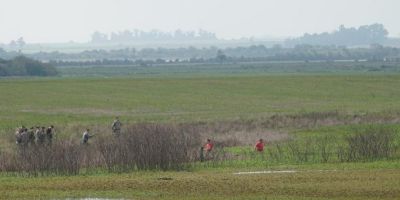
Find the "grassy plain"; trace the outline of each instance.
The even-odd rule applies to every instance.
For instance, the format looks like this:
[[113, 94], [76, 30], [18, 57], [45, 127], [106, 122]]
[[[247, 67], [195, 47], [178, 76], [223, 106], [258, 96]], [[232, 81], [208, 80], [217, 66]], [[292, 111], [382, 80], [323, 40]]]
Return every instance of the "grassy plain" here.
[[354, 75], [350, 76], [340, 75], [294, 75], [266, 76], [170, 78], [85, 78], [63, 79], [12, 79], [0, 80], [0, 129], [4, 130], [23, 125], [27, 126], [45, 124], [53, 124], [59, 127], [70, 124], [109, 124], [113, 117], [119, 115], [126, 122], [153, 121], [159, 122], [206, 121], [241, 119], [255, 119], [276, 114], [285, 114], [334, 111], [346, 113], [368, 113], [394, 111], [400, 111], [400, 94], [396, 88], [400, 88], [400, 75]]
[[316, 75], [321, 74], [383, 74], [400, 73], [399, 63], [393, 62], [370, 62], [362, 61], [358, 62], [346, 61], [327, 62], [319, 61], [312, 61], [308, 62], [300, 61], [272, 61], [268, 62], [264, 61], [249, 62], [225, 63], [221, 64], [211, 63], [174, 63], [160, 64], [138, 65], [125, 65], [115, 66], [111, 65], [89, 66], [62, 66], [58, 67], [61, 77], [109, 77], [124, 76], [147, 77], [164, 77], [168, 76], [177, 77], [194, 77], [205, 76], [209, 77], [216, 76], [231, 76], [268, 75], [273, 75], [292, 74], [296, 75], [303, 74], [312, 74]]
[[[400, 130], [398, 123], [400, 108], [400, 75], [360, 73], [350, 75], [338, 74], [272, 74], [258, 73], [248, 74], [224, 73], [211, 75], [207, 74], [187, 75], [147, 76], [112, 77], [4, 79], [0, 80], [0, 149], [11, 146], [4, 140], [4, 135], [12, 136], [12, 130], [18, 126], [48, 125], [53, 124], [61, 131], [76, 126], [109, 126], [114, 116], [120, 116], [124, 124], [139, 122], [160, 122], [165, 123], [188, 122], [213, 122], [239, 120], [263, 120], [277, 114], [282, 116], [293, 115], [291, 119], [295, 124], [272, 131], [284, 132], [300, 144], [310, 139], [317, 141], [328, 136], [334, 136], [331, 144], [343, 143], [343, 138], [374, 123], [379, 127], [388, 127], [396, 133]], [[324, 163], [315, 160], [303, 161], [271, 159], [272, 146], [268, 146], [267, 151], [264, 155], [257, 155], [248, 147], [227, 147], [226, 151], [241, 154], [252, 154], [249, 159], [217, 162], [195, 163], [188, 171], [174, 172], [145, 171], [117, 174], [100, 171], [75, 176], [21, 177], [13, 173], [0, 175], [0, 199], [40, 199], [95, 198], [156, 199], [367, 199], [400, 199], [400, 166], [398, 160], [400, 150], [393, 159], [385, 159], [361, 162], [340, 162], [335, 158]], [[338, 126], [330, 117], [318, 119], [310, 113], [333, 112], [349, 117], [340, 118], [342, 125]], [[297, 170], [293, 173], [238, 175], [232, 174], [241, 171], [258, 171], [262, 170]], [[303, 122], [302, 116], [309, 120], [315, 120], [314, 125]], [[398, 133], [394, 144], [400, 146]], [[366, 114], [365, 118], [357, 118]], [[303, 143], [305, 147], [310, 143]]]

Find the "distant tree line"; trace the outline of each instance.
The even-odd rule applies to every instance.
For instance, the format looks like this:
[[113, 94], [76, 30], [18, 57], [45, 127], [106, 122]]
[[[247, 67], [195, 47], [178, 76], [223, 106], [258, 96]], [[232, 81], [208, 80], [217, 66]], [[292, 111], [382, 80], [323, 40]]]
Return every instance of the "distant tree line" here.
[[349, 49], [344, 47], [322, 46], [299, 45], [294, 48], [287, 49], [277, 46], [273, 48], [267, 48], [263, 46], [259, 46], [231, 48], [220, 50], [215, 48], [205, 49], [194, 49], [204, 56], [191, 56], [190, 50], [186, 49], [189, 53], [182, 49], [171, 49], [172, 52], [181, 52], [180, 56], [176, 55], [176, 57], [172, 56], [165, 58], [163, 51], [159, 49], [150, 54], [148, 49], [146, 56], [135, 56], [131, 54], [126, 54], [126, 57], [119, 57], [116, 59], [102, 59], [100, 56], [99, 59], [76, 60], [51, 60], [50, 63], [57, 66], [80, 66], [113, 65], [140, 65], [165, 64], [188, 63], [226, 63], [249, 62], [287, 61], [324, 61], [347, 60], [360, 61], [358, 60], [375, 61], [381, 61], [400, 62], [400, 48], [384, 47], [380, 45], [373, 45], [369, 48], [363, 48]]
[[20, 51], [21, 51], [26, 44], [26, 42], [25, 42], [23, 37], [21, 37], [16, 40], [11, 40], [9, 44], [8, 45], [9, 48], [13, 50]]
[[0, 59], [0, 77], [3, 76], [54, 76], [58, 74], [57, 71], [54, 66], [48, 63], [45, 63], [35, 60], [23, 56], [19, 56], [9, 60]]
[[343, 24], [336, 30], [330, 33], [326, 32], [318, 34], [310, 34], [306, 33], [304, 36], [298, 38], [286, 40], [285, 44], [288, 46], [293, 46], [301, 44], [318, 45], [344, 45], [349, 46], [368, 45], [376, 43], [381, 44], [387, 40], [388, 32], [382, 24], [374, 24], [370, 25], [366, 25], [355, 28], [354, 27], [346, 28]]
[[191, 41], [202, 40], [200, 41], [209, 40], [217, 40], [216, 34], [214, 33], [203, 30], [193, 31], [187, 31], [177, 30], [174, 32], [164, 32], [156, 30], [148, 31], [144, 31], [135, 29], [134, 31], [126, 30], [118, 32], [114, 32], [109, 35], [104, 33], [99, 32], [97, 31], [92, 34], [91, 41], [93, 43], [125, 43], [141, 41], [176, 41], [174, 40], [181, 41]]
[[[137, 50], [133, 48], [129, 48], [116, 50], [97, 50], [85, 51], [78, 53], [42, 52], [25, 55], [31, 58], [38, 60], [49, 62], [55, 65], [118, 65], [148, 63], [174, 63], [181, 62], [188, 63], [235, 62], [270, 61], [312, 61], [321, 60], [325, 61], [342, 60], [358, 60], [381, 61], [400, 61], [400, 48], [386, 47], [375, 43], [367, 48], [348, 48], [344, 46], [325, 46], [297, 45], [293, 48], [284, 48], [280, 45], [276, 45], [270, 48], [260, 45], [220, 49], [216, 47], [202, 48], [194, 48], [194, 47], [170, 49], [164, 48], [148, 48]], [[8, 52], [0, 49], [0, 58], [11, 58], [18, 56], [18, 52], [14, 51]]]

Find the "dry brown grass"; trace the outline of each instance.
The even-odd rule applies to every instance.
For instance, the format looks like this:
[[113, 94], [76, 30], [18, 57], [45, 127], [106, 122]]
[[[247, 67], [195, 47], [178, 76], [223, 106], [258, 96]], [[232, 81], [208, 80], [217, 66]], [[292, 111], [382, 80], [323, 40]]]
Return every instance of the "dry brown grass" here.
[[[112, 138], [110, 127], [103, 125], [90, 126], [91, 132], [97, 135], [89, 141], [89, 145], [83, 147], [79, 142], [82, 136], [82, 130], [88, 128], [81, 125], [72, 125], [57, 128], [55, 141], [51, 147], [45, 147], [42, 152], [38, 147], [22, 151], [26, 153], [21, 154], [21, 148], [16, 146], [10, 134], [2, 138], [0, 142], [9, 143], [0, 149], [0, 156], [3, 160], [0, 167], [1, 171], [14, 171], [31, 173], [34, 175], [43, 173], [58, 174], [68, 173], [77, 174], [82, 169], [89, 170], [94, 168], [107, 169], [111, 171], [125, 172], [140, 169], [183, 169], [185, 164], [199, 159], [199, 150], [206, 138], [212, 139], [217, 149], [224, 147], [241, 146], [252, 146], [258, 138], [262, 138], [268, 142], [274, 143], [277, 147], [269, 149], [270, 156], [280, 162], [295, 158], [300, 162], [310, 162], [310, 156], [316, 160], [326, 162], [334, 155], [338, 154], [341, 161], [349, 161], [349, 159], [341, 159], [348, 157], [350, 150], [346, 149], [342, 153], [336, 149], [328, 148], [333, 145], [329, 139], [314, 141], [314, 139], [309, 143], [305, 141], [282, 143], [281, 142], [290, 139], [286, 129], [314, 127], [337, 124], [377, 122], [384, 119], [393, 122], [397, 120], [397, 114], [383, 117], [377, 114], [357, 115], [343, 115], [336, 112], [328, 113], [311, 113], [300, 115], [291, 115], [273, 116], [267, 119], [253, 120], [240, 120], [234, 121], [185, 123], [181, 124], [154, 123], [125, 125], [120, 138]], [[72, 160], [79, 164], [78, 171], [75, 167], [61, 167], [72, 148], [80, 152]], [[222, 150], [213, 152], [212, 160], [220, 161], [231, 159], [232, 155]], [[36, 163], [34, 157], [38, 155], [55, 159], [50, 161], [54, 168], [49, 164]], [[393, 147], [386, 148], [385, 152], [392, 152]], [[390, 158], [393, 153], [387, 156], [381, 158]], [[288, 156], [287, 152], [291, 152], [293, 156]], [[32, 160], [27, 163], [20, 160]], [[286, 149], [279, 148], [285, 144]]]

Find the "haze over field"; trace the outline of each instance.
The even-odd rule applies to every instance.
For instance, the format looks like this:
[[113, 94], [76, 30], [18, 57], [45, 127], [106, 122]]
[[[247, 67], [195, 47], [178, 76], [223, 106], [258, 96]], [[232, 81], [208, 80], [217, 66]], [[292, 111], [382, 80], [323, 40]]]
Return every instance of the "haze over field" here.
[[83, 1], [77, 0], [39, 0], [35, 1], [19, 0], [2, 0], [0, 8], [0, 22], [2, 26], [0, 33], [0, 43], [5, 43], [23, 36], [27, 43], [46, 42], [66, 42], [71, 40], [79, 42], [87, 42], [94, 31], [109, 33], [114, 31], [139, 29], [148, 31], [154, 29], [165, 31], [174, 31], [178, 29], [187, 30], [195, 30], [202, 29], [217, 33], [218, 37], [226, 39], [246, 37], [271, 38], [280, 38], [290, 36], [299, 36], [307, 32], [311, 33], [329, 31], [334, 30], [342, 24], [348, 27], [352, 26], [356, 27], [364, 24], [383, 23], [389, 32], [389, 36], [400, 37], [400, 26], [397, 21], [400, 17], [398, 10], [400, 2], [395, 0], [354, 0], [350, 1], [344, 0], [305, 0], [301, 1], [289, 0], [250, 0], [246, 1], [214, 0], [171, 0], [167, 1], [157, 0], [87, 0]]
[[191, 199], [273, 199], [278, 200], [301, 199], [340, 199], [353, 200], [398, 199], [400, 195], [400, 25], [400, 0], [38, 0], [0, 0], [0, 192], [0, 199]]

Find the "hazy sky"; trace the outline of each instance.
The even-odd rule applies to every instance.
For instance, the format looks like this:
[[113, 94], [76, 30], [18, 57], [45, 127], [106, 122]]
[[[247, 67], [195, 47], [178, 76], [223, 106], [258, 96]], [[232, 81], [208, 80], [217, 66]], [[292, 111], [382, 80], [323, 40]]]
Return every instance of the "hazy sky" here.
[[146, 30], [156, 29], [164, 31], [170, 31], [178, 29], [187, 30], [203, 29], [214, 32], [221, 38], [234, 38], [254, 36], [297, 36], [307, 32], [311, 33], [315, 32], [332, 31], [342, 24], [346, 26], [356, 26], [378, 22], [384, 24], [392, 36], [400, 37], [400, 0], [0, 0], [0, 42], [7, 43], [11, 40], [23, 36], [27, 42], [47, 42], [88, 41], [91, 34], [96, 30], [108, 33], [114, 31], [139, 29]]

